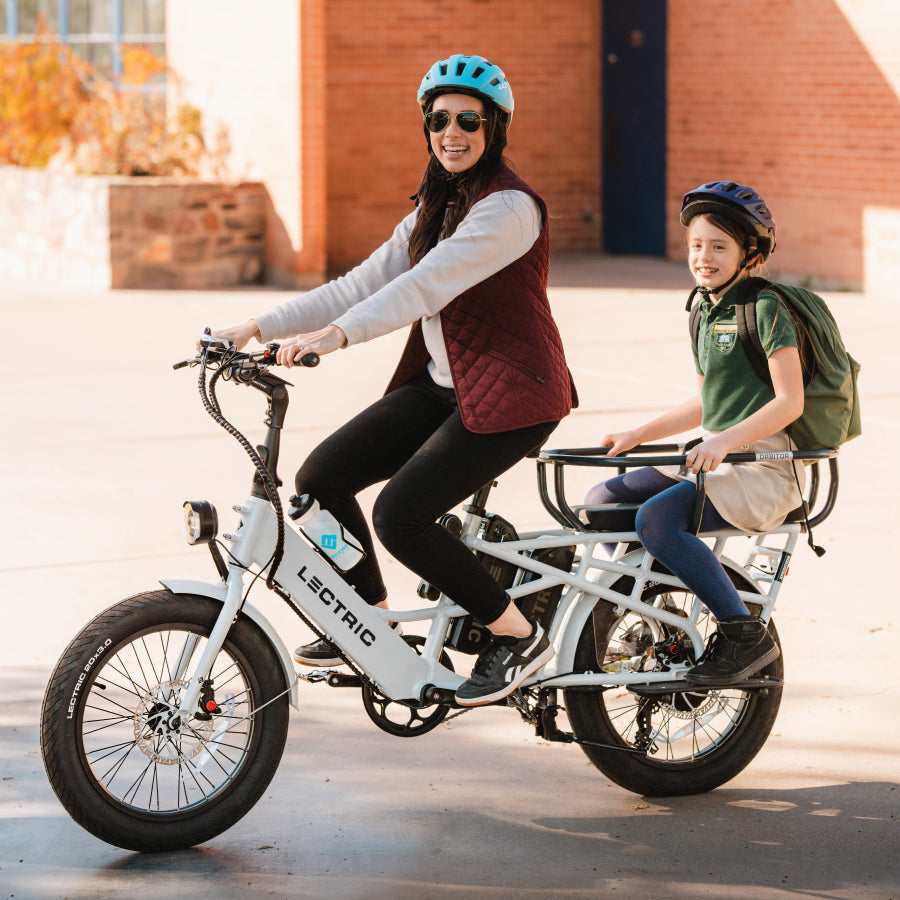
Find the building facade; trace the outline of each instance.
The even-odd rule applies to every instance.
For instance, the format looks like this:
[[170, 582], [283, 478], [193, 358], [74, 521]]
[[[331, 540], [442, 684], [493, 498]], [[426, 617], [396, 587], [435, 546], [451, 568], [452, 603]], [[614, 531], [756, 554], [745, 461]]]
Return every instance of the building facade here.
[[505, 69], [517, 102], [507, 153], [519, 172], [549, 203], [554, 251], [634, 253], [683, 258], [685, 244], [678, 217], [682, 193], [708, 180], [729, 179], [754, 186], [770, 201], [778, 226], [777, 272], [829, 288], [858, 288], [887, 276], [900, 235], [900, 5], [890, 0], [768, 0], [723, 4], [709, 0], [557, 0], [550, 5], [497, 0], [259, 0], [251, 5], [200, 0], [167, 0], [167, 54], [184, 97], [203, 111], [212, 138], [227, 145], [233, 177], [263, 180], [268, 190], [266, 279], [272, 283], [301, 287], [356, 263], [379, 245], [409, 208], [427, 157], [415, 92], [431, 62], [455, 52], [482, 54]]

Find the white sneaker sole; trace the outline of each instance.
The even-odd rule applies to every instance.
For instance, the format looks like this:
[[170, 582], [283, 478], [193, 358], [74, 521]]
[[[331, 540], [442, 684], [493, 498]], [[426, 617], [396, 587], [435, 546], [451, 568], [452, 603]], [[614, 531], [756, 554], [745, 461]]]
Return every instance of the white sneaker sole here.
[[553, 646], [548, 646], [542, 654], [530, 662], [518, 675], [514, 681], [491, 694], [469, 699], [460, 699], [457, 695], [454, 699], [459, 706], [472, 707], [487, 705], [503, 698], [514, 692], [527, 678], [545, 665], [554, 657], [555, 653]]
[[331, 659], [309, 659], [301, 657], [296, 654], [292, 654], [292, 659], [299, 665], [311, 667], [333, 667], [345, 664], [343, 659], [335, 657]]

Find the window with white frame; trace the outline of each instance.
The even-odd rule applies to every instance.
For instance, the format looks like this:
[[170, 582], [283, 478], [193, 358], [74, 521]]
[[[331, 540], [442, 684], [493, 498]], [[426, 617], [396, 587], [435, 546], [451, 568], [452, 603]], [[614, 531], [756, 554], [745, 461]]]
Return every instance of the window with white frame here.
[[29, 41], [33, 36], [41, 15], [47, 27], [63, 43], [70, 45], [84, 59], [94, 65], [111, 70], [115, 76], [121, 73], [121, 49], [123, 45], [145, 46], [161, 57], [165, 51], [165, 0], [0, 0], [0, 41]]

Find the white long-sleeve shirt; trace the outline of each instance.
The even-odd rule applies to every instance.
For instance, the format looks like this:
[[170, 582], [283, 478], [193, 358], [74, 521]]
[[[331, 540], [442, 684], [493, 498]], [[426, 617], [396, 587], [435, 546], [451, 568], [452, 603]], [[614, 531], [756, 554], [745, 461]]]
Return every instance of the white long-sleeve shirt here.
[[431, 357], [428, 370], [437, 384], [453, 386], [438, 312], [458, 296], [527, 253], [542, 231], [541, 212], [535, 200], [526, 192], [509, 190], [495, 192], [475, 203], [453, 234], [439, 241], [412, 269], [409, 263], [409, 239], [419, 211], [415, 209], [398, 224], [391, 237], [367, 259], [345, 275], [290, 300], [255, 318], [263, 342], [314, 331], [333, 323], [347, 335], [347, 346], [373, 339], [421, 320], [426, 347]]

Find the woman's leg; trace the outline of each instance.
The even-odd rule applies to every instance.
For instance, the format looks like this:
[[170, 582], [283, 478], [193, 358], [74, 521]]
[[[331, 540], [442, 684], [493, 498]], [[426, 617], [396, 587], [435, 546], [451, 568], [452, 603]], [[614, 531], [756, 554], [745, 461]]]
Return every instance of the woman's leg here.
[[373, 513], [373, 525], [380, 540], [394, 557], [470, 612], [482, 623], [492, 626], [511, 605], [508, 596], [469, 549], [436, 521], [442, 514], [465, 500], [544, 442], [556, 426], [556, 422], [493, 434], [475, 434], [465, 429], [458, 412], [454, 412], [391, 478], [375, 502]]
[[371, 605], [383, 602], [387, 596], [369, 527], [355, 497], [364, 488], [391, 477], [427, 440], [455, 409], [454, 392], [436, 386], [428, 379], [419, 379], [401, 387], [377, 401], [323, 441], [305, 460], [296, 476], [295, 485], [298, 494], [308, 493], [317, 499], [361, 544], [367, 556], [344, 576]]

